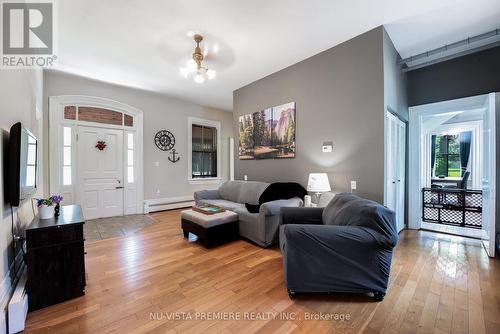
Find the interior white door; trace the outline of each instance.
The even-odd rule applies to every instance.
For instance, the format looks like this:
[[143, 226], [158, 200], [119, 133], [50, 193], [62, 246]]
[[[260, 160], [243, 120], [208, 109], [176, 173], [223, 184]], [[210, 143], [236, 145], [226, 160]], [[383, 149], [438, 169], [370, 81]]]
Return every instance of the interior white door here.
[[[123, 215], [123, 130], [110, 129], [95, 127], [87, 127], [79, 126], [78, 131], [77, 154], [77, 200], [81, 205], [86, 219], [91, 219]], [[106, 147], [102, 150], [98, 149], [96, 145], [98, 141], [104, 141]]]
[[489, 256], [494, 258], [495, 254], [495, 241], [496, 187], [496, 131], [495, 127], [496, 117], [496, 108], [500, 106], [500, 94], [493, 93], [489, 95], [485, 104], [485, 114], [483, 120], [483, 152], [482, 156], [483, 162], [483, 168], [482, 191], [483, 198], [482, 221], [482, 228], [486, 233], [487, 239], [483, 241]]
[[405, 222], [405, 189], [406, 155], [406, 124], [398, 118], [396, 118], [396, 121], [398, 129], [397, 152], [398, 150], [397, 165], [397, 177], [396, 181], [397, 187], [397, 199], [396, 208], [397, 220], [398, 232], [404, 228]]
[[385, 149], [386, 153], [386, 184], [385, 205], [392, 210], [395, 211], [396, 195], [396, 187], [395, 180], [397, 176], [396, 174], [395, 162], [397, 158], [396, 155], [395, 148], [397, 137], [395, 131], [395, 123], [393, 120], [393, 116], [387, 111], [386, 118], [386, 145]]
[[404, 227], [405, 207], [405, 185], [406, 145], [406, 124], [391, 113], [387, 111], [386, 116], [386, 184], [385, 205], [396, 213], [397, 228], [399, 233]]

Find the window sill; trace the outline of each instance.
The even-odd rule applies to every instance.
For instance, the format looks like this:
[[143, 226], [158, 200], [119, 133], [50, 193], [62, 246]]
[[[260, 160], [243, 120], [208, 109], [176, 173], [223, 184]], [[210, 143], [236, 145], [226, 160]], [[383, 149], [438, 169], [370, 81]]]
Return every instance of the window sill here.
[[222, 180], [222, 178], [218, 177], [212, 177], [210, 178], [189, 178], [188, 181], [191, 184], [216, 184], [221, 182]]

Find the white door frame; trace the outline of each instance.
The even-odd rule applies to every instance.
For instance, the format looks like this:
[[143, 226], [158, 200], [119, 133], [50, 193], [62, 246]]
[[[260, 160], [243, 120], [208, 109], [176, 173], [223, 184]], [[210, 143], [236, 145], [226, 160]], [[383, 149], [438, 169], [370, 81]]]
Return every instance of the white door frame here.
[[[408, 227], [411, 229], [421, 229], [421, 213], [422, 199], [421, 190], [424, 185], [422, 181], [430, 167], [430, 159], [424, 156], [424, 146], [428, 141], [425, 136], [421, 136], [423, 116], [426, 116], [440, 113], [455, 112], [459, 110], [479, 109], [484, 108], [485, 101], [490, 98], [492, 94], [483, 95], [447, 101], [428, 104], [409, 108], [409, 171], [408, 182], [409, 186], [408, 215]], [[494, 251], [495, 235], [495, 205], [490, 205], [491, 218], [490, 225], [491, 236], [490, 244], [493, 243], [493, 247], [488, 247]], [[490, 160], [490, 165], [493, 171], [496, 170], [496, 151], [493, 147], [493, 155]], [[495, 190], [493, 190], [493, 202], [496, 197]], [[492, 127], [494, 137], [495, 126]], [[492, 179], [492, 184], [496, 181]]]
[[[62, 142], [62, 130], [63, 126], [69, 126], [73, 128], [73, 140], [77, 139], [75, 135], [79, 125], [84, 126], [118, 129], [123, 129], [124, 153], [126, 149], [126, 143], [127, 133], [135, 132], [134, 164], [135, 170], [135, 181], [133, 187], [136, 193], [136, 205], [135, 210], [127, 212], [127, 202], [125, 194], [127, 190], [127, 186], [125, 186], [124, 193], [124, 210], [125, 214], [138, 213], [143, 213], [144, 184], [143, 167], [143, 112], [135, 107], [116, 101], [109, 99], [98, 97], [78, 95], [63, 95], [49, 97], [49, 183], [49, 190], [51, 194], [59, 193], [71, 198], [70, 202], [74, 201], [77, 193], [76, 188], [76, 182], [73, 181], [71, 186], [62, 186], [62, 156], [61, 152]], [[64, 106], [68, 105], [94, 107], [107, 109], [116, 111], [133, 116], [134, 122], [132, 127], [105, 124], [64, 119]], [[77, 167], [76, 154], [76, 144], [72, 154], [73, 180], [76, 180]], [[126, 169], [126, 155], [124, 154], [123, 164], [124, 172]], [[127, 183], [123, 180], [124, 185]]]
[[[489, 162], [488, 177], [486, 180], [489, 182], [488, 187], [489, 188], [488, 207], [490, 219], [489, 220], [489, 238], [487, 241], [483, 240], [483, 245], [487, 251], [488, 255], [493, 258], [495, 257], [496, 245], [496, 191], [497, 187], [496, 180], [496, 161], [497, 157], [496, 144], [497, 139], [496, 136], [496, 110], [500, 105], [500, 94], [496, 93], [491, 93], [487, 95], [487, 100], [485, 104], [488, 106], [488, 117], [489, 115], [488, 124], [490, 124], [488, 131], [489, 133], [489, 137], [494, 139], [489, 141], [489, 145], [488, 149], [489, 153]], [[487, 129], [483, 129], [484, 132]], [[483, 190], [484, 188], [484, 182], [483, 184]]]

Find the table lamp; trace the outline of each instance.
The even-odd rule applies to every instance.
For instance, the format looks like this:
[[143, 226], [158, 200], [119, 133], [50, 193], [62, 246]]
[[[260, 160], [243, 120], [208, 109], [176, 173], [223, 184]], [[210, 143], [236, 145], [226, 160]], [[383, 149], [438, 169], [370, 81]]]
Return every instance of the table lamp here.
[[317, 197], [317, 201], [319, 201], [319, 198], [322, 192], [326, 192], [331, 191], [330, 183], [328, 177], [327, 173], [310, 173], [309, 176], [307, 188], [307, 191], [315, 193]]

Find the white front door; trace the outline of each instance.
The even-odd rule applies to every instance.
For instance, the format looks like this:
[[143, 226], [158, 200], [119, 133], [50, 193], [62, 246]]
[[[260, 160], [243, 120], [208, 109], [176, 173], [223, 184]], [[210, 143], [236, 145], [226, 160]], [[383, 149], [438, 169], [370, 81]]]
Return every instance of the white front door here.
[[396, 220], [398, 232], [404, 228], [405, 218], [405, 171], [406, 131], [406, 124], [391, 113], [387, 111], [386, 116], [386, 177], [386, 184], [385, 205], [396, 213]]
[[[77, 170], [77, 202], [81, 204], [85, 219], [91, 219], [123, 215], [123, 130], [108, 129], [104, 128], [78, 126], [77, 159], [78, 163]], [[106, 146], [101, 150], [96, 147], [98, 141], [103, 141]]]

